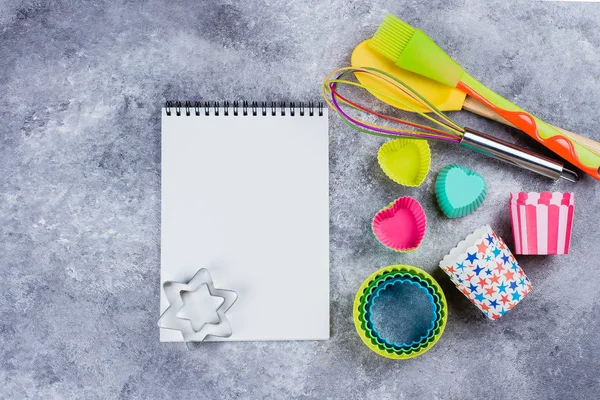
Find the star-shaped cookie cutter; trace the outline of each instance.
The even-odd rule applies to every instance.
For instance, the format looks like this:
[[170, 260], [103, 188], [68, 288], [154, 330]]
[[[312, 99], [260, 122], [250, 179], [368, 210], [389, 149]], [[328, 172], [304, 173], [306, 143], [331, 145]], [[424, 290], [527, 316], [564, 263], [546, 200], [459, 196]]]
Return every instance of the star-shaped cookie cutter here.
[[[207, 336], [230, 337], [233, 333], [228, 319], [225, 314], [237, 299], [237, 292], [229, 290], [215, 289], [211, 275], [207, 269], [201, 268], [188, 283], [169, 281], [164, 282], [163, 289], [169, 302], [169, 306], [160, 317], [157, 324], [161, 328], [180, 331], [185, 342], [202, 342]], [[185, 293], [192, 293], [202, 288], [205, 284], [211, 296], [223, 298], [222, 302], [216, 310], [218, 317], [218, 323], [212, 323], [204, 321], [200, 324], [195, 324], [187, 317], [179, 317], [178, 313], [186, 306]], [[198, 330], [194, 330], [194, 325], [201, 325]]]

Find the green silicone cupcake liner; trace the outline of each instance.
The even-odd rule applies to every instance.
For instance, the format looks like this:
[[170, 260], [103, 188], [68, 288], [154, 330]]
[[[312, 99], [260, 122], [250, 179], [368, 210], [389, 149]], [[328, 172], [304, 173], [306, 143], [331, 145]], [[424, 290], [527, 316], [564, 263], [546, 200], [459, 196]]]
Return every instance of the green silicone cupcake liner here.
[[417, 187], [421, 185], [425, 179], [429, 170], [431, 161], [431, 152], [427, 141], [404, 138], [400, 138], [387, 142], [379, 149], [377, 158], [380, 166], [383, 171], [390, 179], [399, 184], [410, 187]]

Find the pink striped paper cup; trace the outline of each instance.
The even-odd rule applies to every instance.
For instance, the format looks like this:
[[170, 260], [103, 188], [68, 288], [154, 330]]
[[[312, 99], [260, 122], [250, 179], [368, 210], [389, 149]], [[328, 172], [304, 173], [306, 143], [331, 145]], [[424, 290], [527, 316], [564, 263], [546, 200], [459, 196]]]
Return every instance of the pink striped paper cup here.
[[570, 242], [574, 207], [574, 194], [569, 192], [564, 193], [554, 192], [528, 193], [520, 192], [510, 194], [510, 202], [511, 218], [516, 254], [533, 255], [568, 254]]

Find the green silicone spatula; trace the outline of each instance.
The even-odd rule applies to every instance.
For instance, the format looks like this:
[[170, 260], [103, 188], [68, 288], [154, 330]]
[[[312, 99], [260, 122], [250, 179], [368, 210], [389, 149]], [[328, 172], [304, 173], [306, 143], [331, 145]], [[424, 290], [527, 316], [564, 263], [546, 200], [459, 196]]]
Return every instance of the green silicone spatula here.
[[596, 154], [584, 146], [577, 140], [572, 139], [565, 135], [549, 124], [524, 110], [492, 90], [477, 80], [447, 54], [430, 38], [422, 31], [413, 27], [395, 16], [388, 13], [369, 44], [371, 48], [391, 60], [397, 66], [431, 79], [444, 85], [457, 88], [493, 110], [519, 129], [583, 171], [596, 179], [600, 181], [600, 156]]

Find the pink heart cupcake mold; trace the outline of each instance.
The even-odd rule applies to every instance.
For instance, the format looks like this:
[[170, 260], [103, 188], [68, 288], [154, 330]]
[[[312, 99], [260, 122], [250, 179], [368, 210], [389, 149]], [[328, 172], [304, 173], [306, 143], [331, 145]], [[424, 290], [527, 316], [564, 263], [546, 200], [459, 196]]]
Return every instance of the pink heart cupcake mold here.
[[427, 222], [425, 213], [420, 203], [415, 199], [409, 196], [399, 198], [378, 212], [374, 217], [372, 223], [372, 229], [374, 234], [380, 243], [393, 250], [399, 252], [408, 252], [416, 250], [420, 245], [425, 235]]

